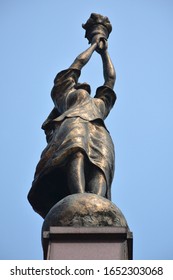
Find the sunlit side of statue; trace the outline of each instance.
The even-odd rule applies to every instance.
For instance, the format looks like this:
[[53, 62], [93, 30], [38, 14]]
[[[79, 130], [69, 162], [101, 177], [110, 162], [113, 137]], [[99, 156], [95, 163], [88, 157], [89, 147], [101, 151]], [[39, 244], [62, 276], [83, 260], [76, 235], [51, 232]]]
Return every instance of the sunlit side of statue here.
[[[107, 39], [112, 28], [108, 18], [96, 14], [92, 14], [89, 20], [82, 26], [86, 31], [86, 35], [91, 46], [87, 49], [76, 58], [69, 68], [58, 73], [55, 78], [51, 94], [54, 106], [51, 112], [43, 124], [42, 127], [45, 132], [47, 141], [47, 145], [42, 154], [36, 169], [34, 180], [28, 198], [35, 211], [39, 213], [44, 218], [52, 206], [63, 198], [71, 194], [82, 193], [92, 193], [106, 198], [111, 200], [111, 184], [113, 179], [115, 162], [114, 147], [111, 137], [106, 127], [104, 122], [115, 102], [116, 96], [113, 90], [116, 76], [115, 71], [108, 52], [108, 46]], [[90, 86], [86, 83], [79, 83], [79, 79], [82, 69], [89, 61], [92, 55], [95, 51], [101, 56], [103, 67], [104, 84], [97, 89], [94, 97], [91, 97]]]

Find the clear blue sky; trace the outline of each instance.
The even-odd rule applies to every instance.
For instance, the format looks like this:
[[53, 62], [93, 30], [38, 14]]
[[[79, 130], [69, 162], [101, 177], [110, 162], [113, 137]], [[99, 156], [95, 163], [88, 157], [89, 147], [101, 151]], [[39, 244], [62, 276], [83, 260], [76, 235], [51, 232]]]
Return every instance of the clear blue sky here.
[[[116, 172], [112, 187], [112, 200], [123, 212], [134, 235], [134, 259], [173, 259], [172, 225], [173, 217], [173, 80], [173, 2], [169, 0], [114, 0], [100, 1], [76, 0], [72, 1], [44, 0], [0, 0], [0, 52], [1, 132], [0, 159], [1, 173], [0, 202], [1, 218], [0, 259], [42, 259], [41, 237], [40, 233], [43, 220], [33, 211], [26, 198], [32, 182], [35, 169], [41, 153], [46, 144], [44, 134], [40, 127], [52, 108], [53, 104], [50, 97], [50, 92], [54, 78], [57, 72], [68, 67], [79, 53], [88, 47], [81, 24], [85, 22], [92, 12], [100, 13], [109, 17], [113, 27], [109, 40], [109, 51], [117, 73], [117, 80], [115, 87], [118, 99], [115, 107], [106, 121], [107, 126], [111, 133], [116, 148]], [[93, 57], [81, 76], [81, 81], [86, 81], [91, 84], [93, 95], [96, 88], [103, 83], [101, 60], [97, 53]]]

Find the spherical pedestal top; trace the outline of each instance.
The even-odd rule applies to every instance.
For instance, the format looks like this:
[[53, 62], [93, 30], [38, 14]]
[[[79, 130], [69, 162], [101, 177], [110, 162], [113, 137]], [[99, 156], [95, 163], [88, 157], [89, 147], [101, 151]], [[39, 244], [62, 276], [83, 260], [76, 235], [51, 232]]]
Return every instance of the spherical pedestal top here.
[[124, 216], [117, 206], [107, 199], [97, 195], [90, 193], [84, 193], [82, 194], [76, 194], [70, 195], [66, 197], [53, 206], [45, 218], [42, 230], [44, 231], [49, 230], [49, 226], [58, 226], [87, 227], [100, 227], [109, 226], [128, 227], [126, 220]]

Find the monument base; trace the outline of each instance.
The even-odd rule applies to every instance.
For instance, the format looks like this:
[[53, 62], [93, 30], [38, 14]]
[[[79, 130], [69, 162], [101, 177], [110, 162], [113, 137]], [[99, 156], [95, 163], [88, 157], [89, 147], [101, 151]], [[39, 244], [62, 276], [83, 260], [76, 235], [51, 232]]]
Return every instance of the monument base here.
[[74, 194], [66, 197], [53, 206], [45, 218], [42, 229], [42, 240], [44, 255], [44, 259], [60, 260], [64, 259], [69, 260], [90, 260], [94, 259], [99, 260], [103, 259], [112, 260], [132, 259], [132, 234], [129, 229], [128, 225], [124, 216], [118, 207], [109, 200], [97, 195], [89, 193], [82, 194]]
[[43, 231], [43, 241], [44, 259], [49, 260], [132, 260], [132, 233], [125, 227], [109, 227], [87, 228], [83, 227], [79, 228], [69, 227], [50, 227], [49, 231]]

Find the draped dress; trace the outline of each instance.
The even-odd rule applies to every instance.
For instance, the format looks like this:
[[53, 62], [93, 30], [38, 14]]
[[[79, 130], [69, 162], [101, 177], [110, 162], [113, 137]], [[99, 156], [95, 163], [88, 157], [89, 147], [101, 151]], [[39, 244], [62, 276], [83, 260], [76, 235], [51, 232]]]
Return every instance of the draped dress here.
[[104, 86], [97, 88], [94, 98], [91, 97], [87, 90], [81, 88], [77, 88], [74, 82], [74, 77], [77, 81], [80, 75], [80, 70], [69, 68], [58, 73], [54, 81], [54, 86], [51, 92], [51, 96], [55, 105], [53, 117], [48, 117], [42, 126], [47, 136], [48, 144], [42, 153], [36, 169], [33, 183], [29, 193], [28, 198], [35, 211], [44, 217], [54, 204], [66, 196], [70, 194], [67, 183], [68, 173], [68, 162], [71, 155], [76, 152], [80, 151], [84, 153], [91, 167], [96, 166], [101, 170], [105, 178], [107, 187], [106, 197], [111, 200], [111, 194], [110, 189], [113, 178], [115, 157], [114, 146], [110, 135], [105, 125], [104, 121], [113, 106], [116, 99], [115, 93], [111, 88]]

